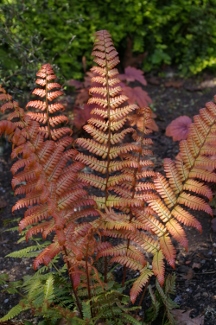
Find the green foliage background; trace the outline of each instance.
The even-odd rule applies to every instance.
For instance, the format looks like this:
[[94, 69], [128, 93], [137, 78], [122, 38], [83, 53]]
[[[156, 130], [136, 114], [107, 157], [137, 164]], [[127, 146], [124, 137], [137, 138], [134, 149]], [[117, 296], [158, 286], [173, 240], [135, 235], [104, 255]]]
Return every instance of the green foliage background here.
[[143, 63], [143, 70], [148, 71], [159, 68], [164, 64], [175, 64], [183, 75], [196, 74], [206, 68], [216, 68], [216, 0], [101, 0], [30, 0], [26, 1], [12, 0], [2, 0], [0, 11], [0, 30], [2, 37], [0, 44], [0, 77], [5, 78], [5, 70], [11, 75], [22, 66], [32, 69], [31, 65], [34, 64], [34, 71], [38, 68], [35, 64], [47, 62], [56, 64], [65, 78], [81, 78], [83, 73], [82, 57], [87, 59], [87, 67], [91, 62], [91, 52], [94, 32], [106, 28], [111, 34], [118, 51], [123, 54], [126, 43], [127, 35], [133, 39], [133, 50], [135, 54], [149, 52]]

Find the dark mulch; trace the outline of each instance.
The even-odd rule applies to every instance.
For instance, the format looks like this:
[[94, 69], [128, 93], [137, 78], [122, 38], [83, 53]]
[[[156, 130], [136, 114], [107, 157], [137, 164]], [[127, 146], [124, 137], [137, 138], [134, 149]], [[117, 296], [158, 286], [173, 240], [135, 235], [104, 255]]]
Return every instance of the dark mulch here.
[[[195, 318], [200, 315], [204, 315], [205, 325], [216, 325], [216, 233], [212, 231], [211, 223], [211, 217], [203, 213], [197, 213], [197, 217], [203, 226], [203, 230], [202, 235], [193, 229], [187, 229], [189, 244], [189, 249], [187, 252], [179, 248], [177, 256], [176, 269], [169, 272], [176, 272], [177, 280], [177, 292], [175, 300], [179, 305], [181, 310], [187, 311], [191, 311], [190, 316]], [[175, 118], [181, 115], [187, 115], [191, 117], [198, 113], [199, 109], [204, 107], [205, 103], [212, 100], [216, 92], [216, 79], [208, 75], [203, 75], [200, 77], [189, 80], [175, 79], [171, 71], [166, 73], [166, 77], [161, 78], [150, 76], [147, 79], [149, 85], [145, 88], [153, 100], [153, 108], [157, 116], [156, 121], [159, 127], [159, 132], [153, 134], [155, 159], [156, 169], [161, 170], [163, 159], [166, 157], [174, 158], [178, 151], [178, 145], [165, 136], [165, 130], [167, 125]], [[0, 254], [0, 273], [8, 273], [11, 281], [22, 278], [23, 274], [28, 274], [31, 270], [31, 266], [28, 260], [24, 259], [20, 260], [4, 257], [9, 253], [20, 248], [26, 244], [17, 244], [18, 236], [16, 232], [5, 232], [6, 228], [11, 227], [10, 221], [19, 214], [12, 215], [11, 208], [16, 201], [10, 186], [11, 176], [9, 169], [11, 164], [9, 153], [11, 149], [7, 148], [0, 156], [0, 206], [1, 210], [0, 227], [0, 243], [1, 247]], [[10, 296], [0, 292], [0, 316], [3, 316], [17, 301], [17, 296]]]

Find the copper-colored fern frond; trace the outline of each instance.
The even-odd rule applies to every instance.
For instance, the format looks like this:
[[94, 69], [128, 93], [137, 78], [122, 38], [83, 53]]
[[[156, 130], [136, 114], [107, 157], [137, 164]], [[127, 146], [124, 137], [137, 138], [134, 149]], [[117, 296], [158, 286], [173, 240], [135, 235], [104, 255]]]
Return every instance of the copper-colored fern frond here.
[[[99, 66], [92, 68], [93, 73], [98, 74], [91, 79], [94, 84], [90, 89], [91, 96], [89, 103], [94, 105], [92, 112], [95, 116], [88, 120], [88, 124], [84, 128], [86, 132], [90, 134], [91, 139], [80, 138], [76, 140], [77, 144], [87, 150], [89, 153], [79, 153], [76, 159], [90, 167], [93, 172], [78, 176], [83, 182], [97, 189], [97, 195], [92, 196], [100, 212], [101, 219], [99, 224], [103, 238], [116, 236], [125, 240], [127, 244], [120, 250], [113, 248], [106, 250], [101, 246], [98, 252], [98, 256], [110, 256], [112, 262], [118, 262], [130, 268], [142, 270], [144, 263], [137, 263], [135, 253], [130, 253], [135, 243], [138, 247], [154, 254], [160, 250], [159, 244], [150, 238], [140, 236], [140, 230], [148, 227], [137, 220], [138, 210], [144, 211], [146, 196], [153, 197], [154, 186], [148, 179], [155, 175], [152, 170], [153, 162], [146, 156], [151, 156], [151, 140], [146, 138], [153, 128], [152, 115], [150, 108], [139, 109], [136, 105], [130, 105], [126, 104], [127, 99], [122, 93], [117, 69], [115, 67], [119, 61], [109, 33], [105, 31], [96, 32], [96, 39], [93, 52], [94, 60]], [[134, 120], [137, 113], [141, 119], [136, 132], [137, 123], [130, 122], [133, 127], [125, 127], [131, 113], [136, 110]], [[160, 271], [154, 270], [159, 280], [164, 271], [163, 266]], [[146, 180], [146, 187], [141, 184]], [[125, 212], [128, 217], [125, 219]]]
[[[34, 267], [39, 267], [40, 264], [48, 264], [60, 251], [66, 255], [68, 254], [65, 247], [68, 246], [66, 235], [66, 231], [67, 227], [81, 219], [91, 216], [97, 217], [98, 213], [93, 208], [94, 201], [87, 197], [81, 181], [77, 178], [79, 171], [83, 168], [83, 164], [79, 162], [72, 163], [77, 153], [75, 149], [69, 149], [73, 138], [65, 136], [64, 129], [53, 129], [53, 133], [56, 137], [58, 141], [46, 140], [41, 132], [39, 132], [40, 128], [38, 121], [33, 120], [20, 108], [16, 102], [13, 102], [11, 97], [1, 87], [0, 91], [3, 104], [1, 108], [4, 114], [8, 109], [9, 114], [4, 116], [9, 120], [2, 120], [0, 123], [0, 134], [6, 134], [13, 145], [12, 158], [17, 159], [12, 167], [13, 178], [12, 185], [16, 195], [22, 194], [22, 196], [13, 207], [13, 211], [18, 209], [25, 208], [24, 218], [20, 221], [19, 228], [21, 232], [24, 228], [28, 228], [26, 232], [26, 239], [41, 233], [44, 239], [50, 233], [56, 234], [54, 241], [50, 246], [41, 252], [34, 262]], [[64, 117], [50, 117], [51, 124], [55, 127], [59, 122], [63, 122]], [[43, 111], [38, 119], [46, 119], [46, 113], [44, 116], [44, 107], [39, 100], [34, 104]], [[39, 72], [39, 76], [43, 78], [47, 76], [46, 83], [55, 77], [51, 74], [50, 76], [46, 70], [44, 73]], [[55, 92], [53, 96], [47, 97], [47, 100], [52, 99], [57, 93]], [[52, 109], [56, 111], [57, 107], [52, 104]], [[62, 135], [63, 139], [59, 139], [58, 134]], [[88, 235], [85, 239], [85, 244], [88, 239]], [[45, 83], [37, 82], [43, 86]], [[57, 83], [52, 86], [57, 87]], [[53, 88], [48, 86], [49, 90]]]
[[58, 241], [56, 241], [52, 243], [41, 252], [35, 259], [33, 263], [33, 265], [34, 269], [38, 269], [41, 264], [48, 265], [55, 256], [60, 252], [61, 252], [62, 248], [59, 244]]
[[[86, 192], [82, 187], [82, 183], [77, 178], [78, 173], [84, 164], [77, 162], [74, 164], [67, 166], [68, 162], [74, 155], [74, 150], [68, 149], [51, 140], [45, 140], [39, 147], [35, 148], [34, 157], [35, 165], [30, 165], [24, 161], [15, 165], [14, 170], [15, 173], [13, 183], [16, 193], [22, 193], [26, 196], [18, 200], [12, 210], [19, 209], [23, 207], [27, 208], [24, 217], [20, 222], [19, 229], [22, 230], [28, 227], [26, 234], [26, 240], [32, 236], [41, 233], [44, 238], [53, 231], [56, 235], [56, 244], [49, 246], [50, 250], [46, 249], [37, 257], [34, 263], [34, 267], [37, 267], [41, 264], [48, 263], [60, 251], [65, 254], [65, 247], [68, 245], [65, 231], [70, 224], [75, 224], [78, 219], [87, 217], [90, 215], [97, 215], [96, 211], [92, 208], [93, 201], [86, 197]], [[30, 140], [34, 145], [34, 138]], [[20, 171], [20, 166], [23, 169]], [[27, 183], [24, 186], [23, 182]]]
[[[152, 132], [152, 125], [154, 125], [150, 108], [144, 108], [136, 111], [136, 113], [129, 117], [129, 122], [137, 127], [137, 131], [133, 133], [133, 136], [137, 149], [130, 153], [123, 154], [122, 156], [129, 161], [133, 161], [137, 163], [136, 168], [124, 168], [130, 176], [118, 185], [113, 184], [112, 190], [123, 198], [127, 198], [128, 202], [127, 211], [129, 214], [129, 222], [131, 226], [135, 226], [139, 230], [148, 230], [160, 239], [156, 240], [154, 244], [151, 238], [140, 236], [136, 230], [133, 236], [122, 232], [122, 236], [124, 236], [127, 241], [127, 248], [125, 252], [126, 256], [129, 254], [130, 247], [134, 242], [142, 247], [147, 252], [153, 254], [153, 262], [159, 255], [162, 259], [158, 265], [155, 261], [152, 265], [153, 269], [153, 273], [157, 276], [159, 282], [162, 284], [164, 279], [164, 274], [163, 259], [166, 258], [170, 265], [174, 266], [175, 256], [175, 250], [170, 238], [164, 225], [156, 218], [154, 211], [146, 206], [146, 202], [151, 200], [154, 201], [158, 198], [155, 192], [155, 185], [149, 180], [156, 175], [152, 169], [153, 163], [151, 160], [152, 154], [150, 147], [152, 143], [151, 139], [145, 137]], [[130, 204], [131, 198], [136, 204]]]
[[[175, 160], [167, 159], [164, 160], [164, 169], [166, 174], [166, 178], [157, 172], [154, 184], [160, 198], [148, 200], [150, 206], [157, 214], [161, 222], [165, 227], [167, 232], [187, 249], [187, 242], [186, 235], [181, 224], [197, 228], [201, 232], [201, 224], [193, 215], [191, 210], [201, 210], [212, 215], [212, 210], [208, 202], [212, 197], [212, 189], [202, 181], [209, 182], [216, 182], [216, 175], [214, 171], [215, 165], [214, 157], [215, 151], [212, 145], [215, 144], [216, 116], [216, 104], [212, 102], [206, 104], [206, 107], [200, 110], [200, 114], [194, 117], [194, 123], [191, 124], [187, 139], [180, 142], [180, 151]], [[164, 255], [168, 254], [167, 248], [163, 245], [163, 251]]]
[[[118, 61], [116, 52], [111, 41], [110, 35], [105, 31], [101, 31], [96, 34], [96, 40], [93, 54], [95, 61], [99, 66], [92, 69], [98, 76], [92, 78], [97, 85], [90, 88], [90, 93], [92, 97], [88, 102], [95, 105], [92, 111], [94, 117], [90, 119], [84, 129], [91, 135], [92, 139], [77, 139], [77, 144], [88, 150], [92, 156], [82, 153], [78, 154], [77, 159], [86, 164], [98, 174], [93, 173], [79, 176], [81, 180], [103, 192], [104, 195], [92, 196], [101, 212], [101, 226], [103, 235], [112, 237], [119, 236], [126, 241], [125, 250], [117, 251], [119, 255], [113, 253], [115, 249], [104, 250], [99, 251], [99, 256], [105, 256], [110, 255], [113, 262], [119, 262], [128, 267], [142, 269], [145, 265], [139, 265], [133, 262], [130, 256], [130, 247], [134, 242], [138, 245], [154, 254], [159, 251], [159, 244], [156, 242], [153, 250], [150, 243], [143, 246], [143, 237], [139, 237], [139, 233], [140, 229], [147, 229], [146, 225], [142, 226], [136, 219], [138, 215], [137, 208], [141, 209], [144, 214], [146, 197], [154, 197], [153, 191], [154, 187], [152, 183], [150, 184], [149, 178], [155, 175], [152, 169], [153, 163], [149, 158], [152, 154], [150, 148], [151, 140], [145, 137], [154, 129], [153, 115], [149, 108], [138, 109], [135, 105], [122, 105], [126, 101], [126, 97], [122, 95], [116, 68], [114, 69]], [[155, 269], [154, 272], [158, 277], [158, 281], [162, 282], [162, 276], [164, 269], [162, 266], [161, 270]], [[132, 143], [128, 143], [125, 138], [132, 133]], [[128, 120], [133, 127], [122, 129]], [[124, 212], [127, 212], [129, 217], [124, 221]], [[128, 229], [133, 233], [133, 237], [128, 237]], [[143, 186], [143, 181], [148, 180], [146, 186]], [[107, 219], [103, 219], [103, 210]], [[131, 113], [136, 109], [134, 116]], [[118, 227], [118, 236], [115, 232]], [[174, 260], [170, 257], [170, 263]], [[111, 216], [115, 217], [115, 222]], [[152, 239], [148, 239], [149, 243]]]
[[[56, 82], [56, 76], [50, 64], [44, 64], [38, 72], [36, 83], [42, 88], [37, 88], [33, 90], [32, 94], [38, 96], [40, 99], [29, 101], [26, 107], [29, 110], [27, 114], [34, 120], [38, 121], [41, 124], [40, 131], [47, 138], [56, 140], [61, 138], [65, 136], [71, 135], [72, 132], [70, 128], [62, 125], [68, 122], [68, 118], [60, 112], [64, 110], [64, 106], [60, 103], [56, 101], [59, 97], [63, 95], [60, 84]], [[36, 110], [36, 112], [33, 111]]]
[[7, 94], [7, 93], [4, 88], [0, 85], [0, 109], [3, 114], [0, 129], [1, 134], [5, 134], [8, 138], [8, 140], [13, 142], [14, 144], [16, 143], [17, 145], [26, 141], [22, 134], [21, 136], [21, 131], [28, 123], [28, 118], [26, 118], [24, 110], [20, 107], [19, 106], [18, 102], [14, 101], [13, 100], [11, 95]]
[[[120, 164], [122, 163], [115, 159], [121, 155], [121, 154], [135, 149], [135, 146], [127, 144], [121, 144], [127, 134], [133, 132], [132, 128], [122, 130], [123, 125], [125, 124], [127, 115], [137, 107], [134, 105], [123, 105], [124, 102], [126, 104], [127, 97], [121, 94], [120, 80], [117, 77], [118, 72], [115, 68], [119, 61], [117, 52], [114, 47], [110, 36], [107, 31], [100, 31], [96, 33], [96, 38], [92, 55], [94, 56], [94, 60], [99, 66], [92, 69], [98, 76], [93, 77], [94, 86], [90, 88], [90, 93], [92, 96], [88, 101], [96, 106], [91, 110], [95, 117], [90, 119], [84, 128], [92, 137], [92, 139], [85, 139], [83, 138], [77, 139], [77, 144], [87, 149], [87, 150], [95, 155], [92, 159], [84, 154], [78, 154], [77, 159], [88, 164], [92, 169], [105, 175], [106, 177], [98, 175], [94, 183], [94, 175], [86, 180], [90, 184], [101, 189], [101, 184], [105, 184], [105, 188], [103, 187], [108, 196], [109, 187], [108, 185], [111, 172], [109, 169], [111, 162], [115, 160]], [[103, 161], [108, 161], [104, 165]], [[122, 169], [120, 165], [119, 170]]]
[[144, 286], [148, 283], [149, 279], [153, 274], [153, 272], [146, 266], [141, 270], [140, 275], [134, 282], [130, 292], [130, 298], [132, 303], [135, 303], [137, 297], [141, 292]]

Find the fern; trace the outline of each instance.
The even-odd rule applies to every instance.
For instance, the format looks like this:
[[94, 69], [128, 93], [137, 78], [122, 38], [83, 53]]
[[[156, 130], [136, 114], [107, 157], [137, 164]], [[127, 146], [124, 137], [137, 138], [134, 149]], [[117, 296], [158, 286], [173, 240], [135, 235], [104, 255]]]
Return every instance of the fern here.
[[41, 67], [37, 74], [36, 84], [40, 86], [40, 88], [35, 88], [32, 94], [33, 94], [40, 98], [29, 102], [26, 106], [27, 109], [36, 110], [36, 112], [30, 111], [27, 112], [27, 115], [31, 117], [31, 119], [38, 121], [41, 125], [39, 129], [41, 133], [45, 135], [45, 137], [55, 140], [59, 139], [64, 136], [71, 135], [72, 132], [70, 128], [60, 126], [63, 124], [68, 123], [68, 118], [64, 115], [59, 112], [64, 110], [64, 106], [59, 102], [56, 101], [58, 97], [64, 95], [61, 89], [61, 85], [56, 82], [56, 76], [50, 64], [46, 64]]
[[[105, 31], [101, 31], [96, 34], [96, 39], [93, 52], [94, 60], [99, 66], [91, 69], [96, 74], [100, 77], [93, 77], [94, 87], [90, 88], [91, 97], [87, 103], [94, 104], [92, 111], [95, 117], [89, 120], [87, 125], [83, 128], [92, 136], [92, 139], [77, 138], [76, 143], [86, 149], [94, 156], [92, 156], [81, 153], [77, 155], [76, 159], [86, 164], [98, 174], [91, 173], [87, 175], [81, 175], [81, 180], [91, 186], [101, 191], [101, 196], [92, 196], [100, 210], [103, 223], [102, 228], [102, 235], [105, 237], [115, 237], [115, 229], [117, 229], [117, 236], [127, 240], [130, 231], [133, 229], [133, 233], [130, 240], [140, 246], [141, 238], [140, 229], [146, 229], [146, 225], [143, 222], [144, 218], [138, 222], [138, 209], [142, 208], [142, 214], [150, 213], [145, 210], [145, 195], [154, 197], [152, 184], [148, 183], [144, 189], [140, 191], [141, 183], [141, 179], [155, 175], [153, 171], [148, 169], [152, 167], [152, 162], [144, 157], [152, 153], [148, 148], [151, 143], [150, 139], [146, 139], [145, 135], [150, 133], [153, 124], [151, 111], [147, 108], [141, 109], [133, 105], [126, 106], [127, 97], [121, 94], [120, 80], [118, 78], [118, 73], [115, 67], [119, 61], [111, 40], [110, 35]], [[111, 263], [115, 262], [120, 263], [126, 267], [136, 270], [140, 270], [147, 264], [143, 256], [142, 262], [138, 263], [137, 257], [139, 254], [134, 253], [129, 256], [129, 249], [130, 241], [121, 251], [111, 247], [107, 250], [102, 249], [98, 254], [98, 257], [112, 255]], [[146, 235], [145, 239], [147, 243], [145, 247], [153, 247], [147, 251], [153, 253], [159, 249], [158, 245], [152, 245], [152, 239]], [[133, 135], [131, 144], [121, 144], [128, 133]], [[133, 127], [122, 129], [128, 119]], [[164, 268], [157, 269], [156, 272], [160, 277], [160, 271]], [[125, 217], [124, 212], [127, 211], [129, 217]], [[135, 114], [129, 115], [136, 109]], [[137, 133], [135, 127], [139, 128]], [[115, 171], [112, 166], [116, 166]]]
[[171, 312], [171, 310], [179, 306], [176, 303], [170, 299], [169, 295], [165, 294], [163, 290], [157, 281], [156, 282], [156, 288], [165, 308], [165, 313], [170, 323], [171, 324], [175, 324], [175, 320]]
[[151, 285], [148, 286], [148, 290], [150, 294], [152, 305], [146, 312], [146, 318], [147, 324], [149, 320], [149, 322], [158, 321], [161, 323], [161, 318], [164, 325], [167, 320], [168, 324], [172, 325], [176, 324], [172, 314], [171, 310], [175, 308], [178, 308], [178, 305], [171, 299], [170, 295], [176, 294], [175, 293], [175, 275], [173, 275], [169, 274], [166, 278], [164, 288], [162, 288], [157, 280], [156, 281], [156, 289], [154, 293]]
[[50, 243], [48, 242], [44, 242], [43, 244], [41, 243], [39, 247], [39, 245], [35, 245], [29, 246], [18, 251], [15, 251], [10, 253], [6, 255], [6, 257], [19, 258], [27, 258], [36, 257], [38, 255], [39, 251], [45, 247]]
[[44, 299], [45, 303], [48, 303], [53, 300], [54, 294], [54, 279], [51, 273], [46, 281], [44, 288]]
[[20, 303], [10, 309], [10, 310], [4, 317], [0, 318], [0, 322], [5, 322], [9, 320], [14, 318], [29, 308], [23, 306], [21, 301]]
[[[216, 182], [216, 175], [214, 170], [209, 171], [209, 167], [214, 168], [214, 160], [210, 157], [214, 157], [214, 150], [210, 149], [214, 142], [213, 137], [214, 137], [216, 117], [216, 105], [213, 103], [207, 103], [205, 108], [200, 110], [200, 114], [194, 117], [194, 124], [191, 124], [187, 140], [180, 141], [180, 151], [175, 161], [168, 159], [164, 159], [164, 169], [166, 173], [166, 178], [158, 172], [154, 181], [155, 187], [159, 195], [157, 199], [153, 199], [148, 200], [150, 206], [157, 214], [165, 226], [169, 233], [173, 237], [186, 248], [188, 243], [183, 229], [180, 223], [194, 227], [201, 231], [201, 225], [187, 209], [201, 210], [212, 215], [212, 210], [208, 203], [211, 199], [213, 194], [209, 186], [203, 183], [203, 181], [212, 182]], [[165, 251], [168, 257], [169, 253], [168, 248], [169, 245], [165, 239], [166, 248]]]
[[[164, 159], [164, 173], [155, 173], [152, 157], [150, 133], [157, 130], [151, 108], [137, 106], [141, 101], [136, 99], [137, 104], [130, 103], [131, 98], [126, 97], [116, 66], [120, 62], [109, 33], [104, 30], [97, 32], [92, 54], [96, 65], [91, 70], [90, 97], [86, 107], [92, 116], [84, 127], [87, 137], [78, 138], [73, 142], [71, 129], [66, 126], [68, 119], [62, 112], [63, 107], [59, 100], [62, 94], [61, 86], [57, 82], [52, 67], [48, 64], [43, 65], [37, 74], [37, 88], [32, 92], [36, 97], [27, 104], [27, 112], [0, 86], [1, 111], [5, 117], [0, 123], [0, 135], [5, 135], [12, 144], [12, 157], [14, 163], [11, 169], [13, 175], [12, 188], [19, 197], [11, 211], [25, 209], [24, 216], [19, 223], [19, 231], [23, 233], [20, 241], [32, 239], [36, 235], [36, 244], [8, 255], [12, 257], [35, 257], [33, 264], [35, 271], [34, 275], [23, 278], [23, 282], [18, 285], [24, 296], [21, 300], [2, 320], [13, 318], [23, 310], [32, 309], [37, 316], [43, 314], [44, 320], [52, 323], [54, 319], [63, 319], [73, 324], [96, 324], [103, 322], [110, 324], [138, 324], [135, 314], [137, 307], [132, 306], [147, 286], [154, 305], [150, 311], [156, 314], [160, 311], [160, 303], [164, 305], [169, 323], [173, 322], [171, 311], [174, 305], [169, 296], [174, 293], [174, 278], [168, 277], [165, 281], [165, 261], [175, 268], [176, 249], [173, 243], [173, 239], [186, 248], [188, 243], [183, 226], [192, 226], [201, 231], [201, 225], [196, 219], [191, 210], [197, 210], [212, 214], [209, 202], [213, 194], [207, 182], [216, 182], [215, 163], [215, 145], [216, 105], [208, 102], [191, 124], [187, 139], [180, 142], [180, 150], [175, 160]], [[116, 283], [109, 271], [116, 263], [123, 266], [123, 277], [121, 285]], [[126, 287], [131, 290], [129, 296], [125, 295], [127, 273], [128, 269], [138, 272], [139, 276]], [[156, 276], [156, 294], [150, 289], [149, 279]], [[59, 268], [59, 260], [63, 258], [64, 268]], [[138, 79], [143, 82], [143, 78], [138, 73]], [[38, 239], [41, 234], [43, 245]]]
[[90, 302], [83, 301], [82, 304], [83, 316], [84, 320], [90, 320], [92, 315], [91, 314], [91, 307]]

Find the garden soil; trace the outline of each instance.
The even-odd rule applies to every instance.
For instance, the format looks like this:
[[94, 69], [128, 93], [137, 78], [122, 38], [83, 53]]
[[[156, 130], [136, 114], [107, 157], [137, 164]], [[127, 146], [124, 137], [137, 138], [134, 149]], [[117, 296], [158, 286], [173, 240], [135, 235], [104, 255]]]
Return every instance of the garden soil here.
[[[177, 312], [178, 325], [188, 324], [207, 325], [216, 325], [216, 232], [213, 231], [212, 222], [216, 216], [216, 202], [212, 201], [212, 206], [214, 214], [213, 218], [203, 213], [197, 212], [196, 216], [202, 225], [203, 231], [200, 233], [190, 227], [186, 229], [189, 242], [189, 247], [188, 252], [178, 246], [176, 266], [174, 270], [168, 267], [167, 271], [176, 274], [176, 295], [174, 299], [179, 306], [179, 312]], [[164, 77], [156, 77], [152, 75], [147, 76], [147, 80], [148, 84], [145, 89], [153, 100], [152, 107], [156, 115], [156, 122], [159, 128], [159, 132], [155, 132], [152, 136], [154, 143], [153, 149], [155, 156], [155, 170], [162, 171], [163, 160], [165, 157], [174, 158], [178, 152], [178, 143], [172, 141], [172, 139], [165, 136], [166, 126], [175, 118], [181, 115], [186, 115], [190, 117], [197, 114], [200, 108], [204, 107], [205, 103], [213, 100], [214, 95], [216, 95], [216, 78], [207, 74], [202, 74], [201, 76], [187, 80], [176, 78], [172, 70], [165, 72]], [[5, 258], [6, 255], [16, 250], [26, 247], [25, 243], [17, 243], [19, 237], [16, 231], [7, 232], [7, 229], [17, 225], [15, 219], [22, 215], [20, 212], [11, 214], [11, 207], [15, 204], [16, 199], [10, 186], [11, 178], [10, 167], [12, 163], [10, 157], [10, 148], [2, 144], [0, 155], [0, 248], [0, 273], [8, 273], [10, 281], [19, 280], [25, 275], [33, 272], [30, 259], [23, 259]], [[18, 302], [18, 296], [0, 292], [0, 318]], [[28, 315], [22, 316], [28, 319], [32, 319], [32, 315]], [[22, 320], [17, 320], [14, 324], [22, 324]], [[11, 322], [6, 322], [5, 325], [13, 324]], [[37, 325], [37, 319], [33, 321]]]

